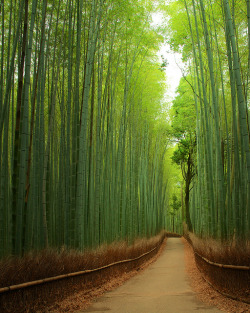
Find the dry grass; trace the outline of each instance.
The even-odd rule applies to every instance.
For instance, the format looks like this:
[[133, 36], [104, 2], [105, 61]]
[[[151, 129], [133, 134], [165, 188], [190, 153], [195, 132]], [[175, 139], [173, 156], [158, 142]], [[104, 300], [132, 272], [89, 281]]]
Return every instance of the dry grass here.
[[[94, 269], [108, 264], [122, 260], [135, 258], [152, 249], [159, 243], [163, 241], [166, 233], [163, 233], [150, 239], [139, 239], [135, 241], [133, 245], [128, 246], [126, 242], [120, 242], [109, 245], [104, 245], [94, 251], [90, 251], [83, 254], [74, 250], [70, 251], [63, 249], [59, 252], [52, 250], [48, 250], [37, 253], [30, 253], [22, 258], [9, 258], [0, 262], [0, 288], [8, 286], [41, 279], [83, 270], [90, 269]], [[0, 312], [37, 312], [47, 307], [57, 301], [60, 301], [69, 296], [83, 289], [88, 290], [101, 285], [112, 277], [116, 277], [125, 272], [128, 272], [139, 267], [150, 258], [157, 253], [158, 248], [147, 256], [134, 262], [122, 264], [97, 272], [72, 278], [68, 278], [43, 285], [39, 285], [31, 288], [26, 288], [22, 290], [12, 291], [4, 294], [0, 294]]]
[[[249, 270], [247, 271], [232, 269], [226, 269], [211, 265], [206, 262], [197, 255], [195, 254], [196, 263], [206, 279], [212, 283], [215, 287], [230, 296], [250, 302], [250, 292], [249, 287], [250, 275]], [[189, 234], [189, 238], [195, 251], [212, 262], [229, 265], [242, 265], [249, 266], [250, 262], [250, 246], [248, 242], [243, 245], [237, 245], [226, 243], [222, 243], [212, 239], [202, 240], [198, 238], [193, 234]]]
[[185, 248], [185, 259], [186, 267], [190, 280], [191, 285], [200, 300], [207, 304], [212, 305], [217, 307], [224, 312], [231, 313], [245, 313], [250, 312], [250, 305], [241, 302], [235, 301], [229, 298], [224, 296], [217, 292], [206, 282], [198, 269], [196, 265], [195, 259], [192, 248], [188, 242], [184, 238], [183, 241]]
[[90, 306], [94, 302], [100, 297], [104, 295], [107, 292], [113, 290], [117, 288], [123, 284], [128, 280], [138, 274], [138, 272], [144, 271], [148, 266], [156, 261], [161, 254], [165, 247], [168, 238], [165, 238], [159, 249], [157, 253], [138, 267], [128, 272], [123, 272], [118, 275], [120, 276], [112, 276], [106, 279], [101, 285], [87, 290], [83, 289], [75, 293], [70, 296], [63, 299], [63, 301], [57, 302], [55, 303], [47, 309], [46, 313], [73, 313], [73, 312], [77, 313], [82, 312]]
[[193, 246], [195, 250], [203, 256], [207, 258], [211, 261], [223, 264], [239, 265], [243, 265], [250, 266], [250, 242], [242, 243], [238, 243], [237, 245], [233, 242], [234, 243], [228, 242], [221, 242], [217, 240], [213, 239], [200, 239], [193, 234], [191, 232], [189, 235]]

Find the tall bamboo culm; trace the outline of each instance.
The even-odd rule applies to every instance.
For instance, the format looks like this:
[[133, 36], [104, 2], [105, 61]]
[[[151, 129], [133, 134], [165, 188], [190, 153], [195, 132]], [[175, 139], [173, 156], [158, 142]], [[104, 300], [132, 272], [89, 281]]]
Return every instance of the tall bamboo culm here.
[[[238, 2], [225, 0], [215, 2], [208, 0], [194, 0], [190, 1], [184, 0], [185, 8], [187, 15], [190, 36], [192, 40], [192, 56], [194, 67], [192, 73], [197, 116], [197, 134], [198, 138], [197, 157], [197, 174], [194, 184], [191, 200], [192, 215], [196, 233], [202, 237], [212, 237], [224, 240], [236, 240], [236, 242], [245, 242], [249, 235], [250, 194], [249, 179], [249, 149], [250, 135], [249, 130], [248, 79], [245, 70], [249, 68], [249, 34], [242, 32], [242, 28], [249, 29], [249, 1]], [[243, 41], [247, 45], [242, 45]]]
[[[152, 63], [161, 39], [151, 27], [149, 17], [154, 7], [147, 1], [136, 1], [132, 4], [118, 1], [77, 0], [50, 1], [22, 0], [18, 1], [2, 1], [1, 6], [0, 93], [0, 258], [11, 254], [22, 255], [28, 251], [49, 247], [58, 248], [63, 247], [83, 250], [118, 240], [127, 240], [131, 242], [138, 237], [154, 235], [164, 228], [163, 210], [166, 204], [166, 174], [164, 168], [165, 139], [163, 134], [158, 133], [154, 122], [159, 111], [159, 105], [163, 96], [163, 75], [158, 69], [159, 65]], [[157, 72], [159, 78], [150, 79]], [[150, 92], [154, 93], [154, 97], [147, 97]]]

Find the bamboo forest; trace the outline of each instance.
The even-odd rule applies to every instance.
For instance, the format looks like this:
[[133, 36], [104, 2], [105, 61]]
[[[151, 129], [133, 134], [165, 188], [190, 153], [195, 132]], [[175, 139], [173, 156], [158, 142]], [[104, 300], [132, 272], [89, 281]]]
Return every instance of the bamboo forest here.
[[[0, 255], [19, 254], [34, 249], [65, 246], [81, 249], [125, 238], [131, 240], [139, 236], [152, 236], [172, 224], [171, 211], [179, 226], [184, 219], [189, 229], [202, 237], [245, 240], [249, 234], [250, 157], [249, 144], [249, 104], [248, 100], [250, 65], [250, 1], [170, 1], [168, 5], [163, 1], [61, 1], [1, 1], [1, 70], [0, 99], [1, 103], [0, 142]], [[173, 50], [181, 53], [186, 67], [171, 108], [164, 98], [166, 64], [158, 62], [157, 51], [165, 38]], [[160, 7], [162, 13], [170, 20], [160, 30], [152, 26], [152, 13]], [[172, 196], [181, 200], [181, 191], [183, 212], [175, 213]], [[183, 179], [177, 169], [171, 170], [175, 161], [183, 171]], [[179, 175], [179, 182], [172, 177]]]
[[[209, 239], [238, 247], [248, 247], [250, 235], [250, 105], [250, 0], [18, 0], [1, 0], [0, 7], [0, 258], [22, 257], [31, 252], [49, 249], [85, 252], [102, 246], [124, 241], [129, 245], [139, 238], [151, 238], [164, 231], [180, 235], [191, 233], [204, 242]], [[179, 55], [181, 60], [178, 65], [181, 73], [173, 98], [166, 95], [171, 85], [169, 59], [159, 52], [166, 49], [173, 55]]]

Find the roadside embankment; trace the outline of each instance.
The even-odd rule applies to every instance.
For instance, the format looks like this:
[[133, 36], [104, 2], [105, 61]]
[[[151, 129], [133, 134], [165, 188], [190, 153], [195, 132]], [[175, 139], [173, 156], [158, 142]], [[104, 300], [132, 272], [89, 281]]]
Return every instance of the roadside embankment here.
[[136, 271], [157, 254], [166, 236], [165, 232], [159, 233], [159, 235], [149, 239], [139, 239], [130, 245], [124, 242], [119, 242], [109, 245], [104, 245], [94, 251], [85, 252], [84, 254], [73, 250], [70, 251], [62, 249], [61, 251], [49, 250], [28, 254], [22, 258], [11, 258], [0, 261], [1, 272], [0, 273], [0, 312], [37, 312], [46, 310], [55, 303], [58, 303], [80, 291], [88, 293], [95, 288], [114, 278], [118, 277], [125, 273]]
[[202, 300], [206, 302], [211, 303], [228, 312], [233, 312], [237, 313], [242, 312], [249, 312], [250, 308], [249, 281], [250, 277], [249, 262], [249, 247], [245, 246], [245, 247], [231, 245], [219, 242], [211, 239], [207, 240], [201, 240], [194, 235], [189, 233], [188, 238], [188, 243], [185, 239], [186, 255], [187, 270], [191, 278], [193, 288]]

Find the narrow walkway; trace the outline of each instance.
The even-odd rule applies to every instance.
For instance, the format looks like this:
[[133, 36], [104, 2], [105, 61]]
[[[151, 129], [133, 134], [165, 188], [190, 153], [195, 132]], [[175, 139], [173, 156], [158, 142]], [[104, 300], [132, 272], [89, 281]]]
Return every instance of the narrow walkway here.
[[185, 271], [184, 256], [184, 248], [183, 244], [179, 238], [169, 238], [165, 249], [156, 262], [149, 266], [146, 270], [127, 281], [126, 283], [115, 290], [107, 293], [102, 297], [97, 300], [98, 301], [84, 311], [78, 311], [82, 312], [139, 313], [181, 313], [202, 312], [217, 313], [222, 312], [216, 308], [210, 307], [199, 301], [189, 285], [188, 278]]

